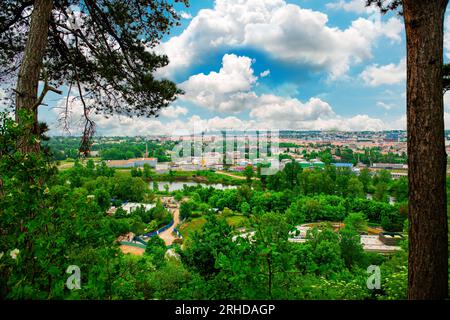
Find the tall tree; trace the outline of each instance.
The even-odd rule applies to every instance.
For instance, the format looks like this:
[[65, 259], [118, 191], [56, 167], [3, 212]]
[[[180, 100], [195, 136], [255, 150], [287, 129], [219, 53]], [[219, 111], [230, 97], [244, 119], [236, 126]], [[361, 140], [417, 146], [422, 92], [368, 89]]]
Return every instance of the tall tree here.
[[[38, 134], [39, 127], [38, 123], [37, 110], [43, 99], [38, 99], [38, 87], [40, 72], [47, 44], [47, 36], [49, 25], [49, 20], [53, 4], [51, 0], [36, 0], [34, 9], [31, 18], [30, 29], [25, 47], [22, 63], [20, 67], [16, 89], [16, 120], [20, 120], [19, 110], [24, 109], [30, 110], [33, 114], [35, 119], [33, 128], [30, 129], [33, 133]], [[49, 88], [47, 80], [41, 96], [43, 97]], [[33, 146], [26, 145], [25, 150]], [[34, 148], [40, 145], [35, 143]], [[52, 88], [53, 91], [57, 90]]]
[[[143, 0], [126, 2], [114, 0], [2, 0], [0, 4], [0, 79], [9, 81], [17, 79], [15, 93], [17, 118], [20, 120], [19, 110], [25, 109], [35, 114], [35, 127], [30, 129], [30, 133], [36, 133], [39, 129], [37, 118], [38, 108], [48, 90], [59, 92], [55, 87], [68, 86], [67, 106], [62, 118], [66, 120], [69, 114], [69, 99], [73, 88], [77, 92], [75, 96], [82, 104], [85, 123], [84, 134], [80, 150], [86, 152], [89, 147], [90, 137], [94, 134], [95, 125], [91, 118], [93, 113], [101, 113], [106, 115], [121, 114], [129, 116], [152, 116], [175, 99], [180, 92], [172, 81], [156, 79], [153, 74], [157, 69], [168, 65], [167, 57], [153, 52], [161, 39], [179, 19], [173, 7], [173, 2], [181, 2], [188, 5], [188, 0], [176, 0], [170, 2], [163, 0]], [[38, 96], [39, 80], [44, 81], [40, 95]]]
[[400, 1], [368, 0], [367, 5], [374, 3], [380, 7], [383, 12], [401, 7], [406, 29], [407, 51], [407, 110], [409, 202], [409, 254], [408, 299], [442, 299], [448, 297], [448, 232], [446, 204], [446, 169], [447, 159], [445, 150], [443, 106], [443, 41], [444, 17], [448, 0], [429, 0], [425, 1], [407, 0]]

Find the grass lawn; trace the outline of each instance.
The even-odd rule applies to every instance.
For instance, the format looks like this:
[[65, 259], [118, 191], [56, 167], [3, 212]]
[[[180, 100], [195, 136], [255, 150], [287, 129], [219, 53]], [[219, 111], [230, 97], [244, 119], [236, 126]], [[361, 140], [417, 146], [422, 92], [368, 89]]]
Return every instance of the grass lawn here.
[[[69, 158], [65, 160], [58, 160], [59, 163], [58, 168], [61, 170], [65, 170], [73, 167], [76, 160]], [[93, 160], [96, 165], [101, 163], [101, 158], [97, 157], [91, 157], [93, 158], [89, 158], [82, 160], [80, 160], [81, 163], [85, 165], [87, 161], [92, 160]]]
[[125, 169], [121, 170], [115, 170], [115, 176], [120, 176], [127, 177], [131, 176], [131, 170], [129, 169]]
[[[179, 228], [179, 230], [185, 240], [190, 238], [194, 232], [201, 230], [203, 226], [206, 222], [206, 217], [199, 217], [193, 219], [188, 222], [182, 224]], [[245, 226], [248, 222], [248, 218], [244, 216], [240, 215], [234, 215], [236, 216], [226, 217], [226, 221], [230, 226], [234, 227], [238, 227]]]
[[179, 229], [180, 232], [185, 240], [189, 238], [194, 232], [199, 231], [200, 231], [205, 223], [206, 223], [206, 219], [203, 217], [198, 217], [200, 218], [195, 218], [190, 221], [186, 223], [183, 223]]
[[247, 224], [248, 222], [248, 218], [244, 216], [240, 215], [234, 215], [236, 216], [227, 217], [226, 220], [228, 224], [229, 225], [233, 227], [241, 227]]
[[245, 172], [239, 171], [226, 171], [226, 173], [229, 173], [236, 176], [246, 177], [244, 173]]

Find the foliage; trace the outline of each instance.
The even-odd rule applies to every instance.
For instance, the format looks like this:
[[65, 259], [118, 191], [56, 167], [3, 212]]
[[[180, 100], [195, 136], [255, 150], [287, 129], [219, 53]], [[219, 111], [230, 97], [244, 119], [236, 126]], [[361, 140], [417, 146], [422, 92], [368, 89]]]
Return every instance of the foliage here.
[[[0, 252], [17, 252], [16, 256], [2, 258], [1, 270], [2, 278], [0, 285], [1, 296], [10, 299], [37, 299], [60, 298], [68, 296], [68, 289], [64, 288], [66, 268], [70, 265], [77, 265], [83, 270], [91, 270], [102, 267], [102, 277], [106, 271], [105, 263], [115, 254], [114, 236], [107, 219], [94, 197], [90, 197], [87, 190], [57, 184], [56, 169], [50, 162], [49, 155], [42, 152], [23, 153], [17, 142], [23, 133], [24, 127], [32, 122], [32, 118], [23, 113], [22, 119], [30, 119], [25, 124], [19, 125], [2, 113], [0, 124], [0, 173], [0, 216], [2, 236], [0, 242]], [[104, 294], [102, 284], [95, 288]], [[87, 274], [83, 274], [82, 282], [89, 283], [86, 279]]]
[[230, 238], [231, 229], [223, 220], [219, 220], [213, 215], [209, 215], [201, 233], [197, 232], [192, 235], [192, 243], [182, 252], [181, 256], [185, 264], [197, 272], [202, 276], [207, 278], [212, 276], [218, 272], [218, 270], [215, 266], [215, 258], [222, 252], [226, 252], [231, 245], [231, 236]]
[[147, 243], [147, 248], [146, 246], [145, 254], [149, 256], [151, 261], [155, 266], [160, 267], [165, 264], [165, 256], [167, 248], [163, 240], [157, 236], [152, 236]]
[[[0, 145], [0, 223], [2, 235], [0, 242], [0, 297], [8, 299], [283, 299], [401, 299], [406, 297], [407, 244], [402, 244], [403, 250], [391, 256], [363, 252], [359, 233], [366, 231], [368, 222], [381, 225], [387, 230], [403, 230], [406, 217], [405, 203], [393, 205], [356, 196], [365, 186], [365, 179], [356, 178], [348, 171], [327, 167], [323, 170], [301, 170], [294, 164], [276, 177], [283, 187], [276, 189], [253, 189], [244, 184], [235, 189], [219, 190], [209, 187], [187, 187], [177, 193], [177, 198], [181, 200], [180, 213], [185, 222], [178, 228], [183, 235], [183, 246], [175, 248], [181, 260], [165, 258], [167, 248], [159, 237], [151, 237], [143, 257], [122, 255], [114, 239], [131, 231], [136, 234], [155, 230], [171, 221], [171, 216], [159, 200], [151, 210], [139, 207], [129, 214], [119, 207], [113, 217], [105, 214], [111, 203], [118, 205], [123, 201], [133, 199], [139, 200], [148, 195], [148, 186], [141, 178], [118, 174], [102, 163], [76, 161], [73, 168], [59, 172], [51, 163], [51, 153], [23, 154], [16, 144], [23, 128], [4, 115], [2, 119]], [[345, 226], [337, 233], [326, 222], [308, 231], [305, 243], [295, 243], [288, 241], [294, 225], [317, 221], [343, 221]], [[366, 288], [366, 267], [372, 264], [380, 266], [382, 274], [382, 290], [371, 291]], [[65, 286], [68, 265], [80, 266], [82, 289], [69, 291]], [[392, 183], [386, 175], [381, 175], [376, 182], [404, 188], [404, 181]], [[320, 177], [332, 181], [330, 189], [310, 185]], [[357, 192], [352, 192], [352, 184], [358, 184]], [[371, 176], [367, 183], [369, 187], [374, 183]], [[337, 186], [347, 189], [338, 193]]]
[[[95, 100], [95, 110], [108, 114], [119, 113], [129, 115], [154, 115], [157, 110], [168, 105], [180, 91], [176, 88], [175, 84], [167, 80], [156, 80], [152, 74], [155, 70], [169, 64], [166, 56], [159, 55], [145, 48], [153, 49], [160, 40], [179, 19], [172, 5], [165, 1], [153, 0], [133, 2], [125, 4], [119, 1], [71, 1], [54, 1], [49, 23], [48, 43], [43, 63], [48, 77], [53, 83], [68, 85], [75, 83], [82, 83], [84, 93], [78, 93]], [[24, 51], [30, 23], [30, 15], [24, 13], [30, 10], [33, 5], [32, 1], [7, 0], [0, 3], [0, 62], [2, 75], [10, 74], [18, 68], [17, 63], [21, 61], [20, 56]], [[71, 12], [74, 7], [78, 8], [78, 12]]]

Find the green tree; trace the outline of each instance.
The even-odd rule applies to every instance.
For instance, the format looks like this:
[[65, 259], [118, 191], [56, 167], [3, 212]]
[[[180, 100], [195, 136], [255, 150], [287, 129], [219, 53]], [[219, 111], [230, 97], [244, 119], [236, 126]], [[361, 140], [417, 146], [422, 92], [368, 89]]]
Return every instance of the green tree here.
[[252, 177], [253, 179], [254, 173], [253, 166], [251, 165], [247, 165], [244, 170], [244, 174], [246, 178], [247, 182], [247, 183], [251, 183]]
[[[43, 0], [31, 1], [7, 0], [0, 3], [0, 62], [2, 74], [11, 74], [17, 67], [17, 61], [21, 61], [16, 89], [16, 110], [27, 109], [34, 115], [33, 133], [39, 134], [37, 111], [48, 91], [60, 92], [49, 83], [63, 84], [76, 87], [85, 111], [85, 130], [81, 145], [86, 146], [94, 130], [93, 122], [86, 113], [88, 109], [84, 99], [88, 96], [96, 102], [92, 104], [98, 112], [109, 114], [118, 113], [130, 115], [142, 115], [151, 116], [174, 100], [176, 95], [180, 92], [171, 81], [155, 79], [152, 73], [157, 69], [168, 65], [167, 56], [160, 55], [145, 49], [153, 48], [177, 21], [179, 18], [172, 5], [165, 1], [153, 0], [134, 2], [125, 4], [115, 1], [64, 1]], [[40, 80], [44, 80], [42, 92], [38, 98], [38, 85]], [[74, 7], [80, 8], [78, 13], [71, 12]], [[16, 117], [22, 121], [17, 111]], [[40, 144], [32, 143], [35, 148]]]
[[277, 213], [264, 213], [263, 215], [254, 217], [253, 221], [256, 231], [254, 239], [254, 246], [261, 262], [261, 270], [260, 272], [266, 281], [267, 298], [272, 299], [281, 293], [277, 290], [284, 291], [280, 288], [285, 288], [290, 285], [289, 276], [287, 272], [293, 268], [295, 258], [292, 254], [288, 240], [289, 233], [292, 227], [288, 224], [285, 216]]
[[129, 151], [127, 151], [124, 156], [126, 160], [129, 159], [135, 158], [133, 157], [135, 156], [133, 152]]
[[361, 238], [359, 232], [355, 229], [347, 226], [339, 231], [340, 237], [340, 248], [342, 258], [346, 267], [350, 269], [355, 267], [362, 266], [366, 262], [365, 255], [361, 242]]
[[373, 198], [378, 201], [387, 202], [388, 200], [388, 195], [387, 191], [388, 187], [386, 183], [382, 182], [380, 182], [376, 185], [375, 194], [374, 192]]
[[286, 187], [290, 189], [292, 189], [296, 186], [297, 186], [298, 182], [297, 178], [299, 173], [303, 171], [299, 163], [295, 161], [291, 162], [286, 164], [283, 170], [284, 176], [285, 174]]
[[158, 236], [153, 236], [148, 240], [147, 245], [145, 252], [145, 255], [149, 256], [152, 263], [158, 268], [162, 267], [165, 263], [165, 253], [166, 255], [167, 248], [163, 240]]
[[345, 228], [354, 230], [355, 231], [359, 233], [366, 232], [367, 232], [368, 224], [367, 220], [364, 214], [360, 212], [356, 213], [349, 213], [349, 214], [344, 220]]
[[111, 196], [107, 190], [103, 188], [99, 188], [94, 191], [95, 198], [100, 208], [105, 211], [109, 209], [110, 207]]
[[243, 213], [245, 215], [249, 215], [250, 213], [251, 208], [249, 204], [245, 201], [241, 203], [240, 208], [241, 213]]
[[86, 168], [87, 172], [88, 175], [93, 176], [95, 175], [95, 165], [93, 160], [91, 159], [89, 159], [86, 164]]
[[344, 265], [344, 263], [341, 257], [341, 249], [338, 235], [329, 226], [325, 225], [319, 228], [315, 227], [307, 231], [307, 243], [306, 245], [312, 253], [312, 261], [313, 261], [316, 274], [328, 276], [339, 272]]
[[193, 209], [195, 208], [195, 206], [194, 202], [190, 201], [183, 201], [180, 205], [180, 215], [182, 219], [187, 219], [191, 217]]
[[401, 177], [394, 182], [391, 188], [393, 192], [394, 197], [395, 197], [397, 202], [404, 202], [408, 200], [408, 181], [406, 177]]
[[225, 221], [217, 219], [214, 215], [209, 215], [205, 224], [200, 233], [196, 232], [192, 235], [190, 243], [185, 250], [181, 252], [182, 259], [186, 264], [188, 266], [200, 274], [202, 277], [209, 278], [220, 272], [216, 265], [216, 258], [222, 253], [226, 254], [234, 245], [231, 238], [231, 227], [227, 225]]
[[347, 191], [348, 192], [348, 196], [354, 198], [360, 198], [364, 197], [364, 186], [362, 182], [357, 178], [355, 177], [349, 178]]
[[358, 178], [361, 182], [363, 185], [364, 192], [367, 193], [369, 192], [369, 187], [371, 183], [371, 179], [372, 180], [370, 172], [368, 168], [363, 168], [360, 172]]
[[143, 169], [143, 178], [145, 179], [149, 179], [151, 176], [152, 175], [150, 167], [148, 164], [144, 164]]
[[22, 126], [33, 125], [33, 114], [27, 114], [22, 110], [20, 125], [4, 114], [0, 114], [0, 223], [2, 230], [0, 241], [0, 252], [8, 253], [2, 256], [0, 268], [1, 277], [0, 284], [0, 294], [6, 299], [63, 299], [71, 295], [64, 286], [65, 274], [68, 264], [78, 265], [82, 270], [97, 270], [95, 276], [90, 272], [82, 273], [82, 283], [88, 284], [81, 291], [86, 294], [92, 291], [91, 283], [96, 279], [96, 298], [106, 299], [111, 297], [111, 290], [107, 278], [111, 274], [108, 264], [117, 252], [114, 233], [110, 227], [109, 219], [94, 199], [88, 193], [86, 189], [67, 185], [57, 185], [56, 175], [57, 171], [51, 161], [50, 155], [38, 150], [26, 154], [17, 142], [22, 140], [16, 138], [25, 136], [28, 129]]
[[377, 174], [376, 176], [378, 180], [378, 182], [383, 182], [381, 183], [389, 184], [392, 180], [392, 176], [390, 172], [391, 171], [385, 170], [380, 170]]

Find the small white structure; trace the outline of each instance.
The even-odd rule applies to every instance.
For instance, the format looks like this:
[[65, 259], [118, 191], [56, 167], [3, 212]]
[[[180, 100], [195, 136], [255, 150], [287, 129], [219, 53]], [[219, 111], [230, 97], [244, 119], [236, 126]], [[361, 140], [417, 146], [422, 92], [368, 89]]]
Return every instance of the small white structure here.
[[127, 203], [122, 205], [122, 209], [123, 209], [128, 213], [126, 214], [131, 214], [132, 212], [138, 208], [142, 207], [141, 206], [145, 208], [145, 210], [149, 210], [157, 205], [154, 204], [138, 203], [127, 202], [129, 203]]
[[296, 226], [296, 230], [298, 231], [292, 231], [289, 233], [290, 237], [288, 240], [288, 241], [292, 242], [301, 243], [306, 242], [306, 237], [308, 230], [312, 229], [311, 228], [307, 226]]
[[401, 247], [399, 246], [393, 246], [384, 244], [379, 238], [379, 235], [361, 235], [361, 243], [365, 251], [371, 252], [386, 253], [391, 253], [401, 249]]
[[254, 237], [256, 233], [255, 231], [252, 231], [248, 232], [244, 232], [240, 234], [236, 235], [232, 237], [232, 241], [234, 242], [236, 241], [238, 237], [246, 239], [249, 239], [250, 241], [254, 241]]
[[173, 258], [177, 260], [180, 260], [180, 255], [177, 253], [176, 253], [174, 249], [168, 249], [165, 254], [165, 259], [168, 259]]

